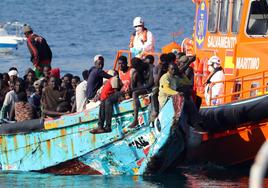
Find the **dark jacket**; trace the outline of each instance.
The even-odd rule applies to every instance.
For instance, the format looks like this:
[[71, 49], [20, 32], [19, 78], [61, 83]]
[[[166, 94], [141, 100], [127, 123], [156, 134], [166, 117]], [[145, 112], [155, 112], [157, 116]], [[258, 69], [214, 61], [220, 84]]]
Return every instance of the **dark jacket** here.
[[89, 70], [89, 76], [87, 82], [87, 88], [86, 92], [88, 100], [89, 99], [93, 99], [95, 97], [96, 93], [98, 90], [103, 84], [103, 78], [107, 78], [108, 79], [112, 77], [112, 76], [107, 73], [101, 69], [99, 69], [94, 66]]

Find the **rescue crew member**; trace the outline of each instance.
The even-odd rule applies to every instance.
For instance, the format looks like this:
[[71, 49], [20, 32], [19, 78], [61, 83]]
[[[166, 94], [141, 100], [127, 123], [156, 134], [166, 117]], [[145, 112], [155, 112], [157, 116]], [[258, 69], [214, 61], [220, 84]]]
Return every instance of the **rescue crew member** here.
[[205, 94], [206, 104], [209, 105], [218, 105], [223, 103], [223, 102], [222, 98], [212, 99], [218, 97], [224, 94], [224, 84], [223, 82], [219, 83], [214, 83], [217, 82], [225, 80], [225, 77], [223, 69], [221, 66], [221, 62], [220, 58], [216, 56], [213, 56], [209, 59], [208, 64], [208, 69], [210, 73], [209, 77], [208, 78], [205, 83]]
[[51, 50], [49, 46], [44, 38], [36, 34], [34, 34], [32, 28], [28, 25], [27, 25], [23, 27], [23, 31], [27, 39], [27, 45], [29, 50], [31, 54], [31, 60], [35, 68], [35, 73], [37, 78], [40, 78], [42, 75], [43, 67], [46, 65], [50, 65], [51, 63], [52, 58], [52, 54]]
[[146, 54], [143, 53], [150, 53], [154, 52], [154, 47], [155, 43], [153, 35], [148, 29], [144, 27], [144, 20], [140, 17], [136, 17], [133, 21], [133, 26], [135, 29], [134, 33], [131, 35], [129, 47], [133, 55], [133, 57], [141, 57]]

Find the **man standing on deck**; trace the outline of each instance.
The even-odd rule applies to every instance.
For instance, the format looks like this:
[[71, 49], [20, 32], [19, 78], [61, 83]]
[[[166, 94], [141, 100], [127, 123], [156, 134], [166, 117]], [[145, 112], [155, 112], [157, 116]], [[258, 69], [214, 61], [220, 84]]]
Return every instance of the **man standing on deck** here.
[[217, 56], [212, 56], [208, 61], [208, 69], [210, 73], [205, 83], [205, 96], [206, 104], [209, 105], [219, 105], [223, 103], [223, 98], [217, 98], [224, 94], [224, 83], [225, 77], [223, 69], [221, 66], [221, 61], [219, 57]]
[[31, 60], [35, 68], [35, 73], [38, 78], [42, 76], [43, 67], [51, 64], [52, 57], [52, 53], [51, 50], [46, 41], [44, 38], [36, 34], [34, 34], [32, 29], [29, 25], [25, 25], [23, 28], [23, 31], [27, 39], [27, 45], [29, 50], [31, 54]]
[[134, 57], [138, 57], [140, 58], [147, 54], [143, 54], [145, 53], [150, 53], [154, 52], [154, 47], [155, 43], [153, 35], [148, 29], [144, 27], [144, 20], [140, 17], [136, 17], [133, 21], [133, 26], [135, 29], [135, 30], [131, 36], [130, 41], [129, 47]]

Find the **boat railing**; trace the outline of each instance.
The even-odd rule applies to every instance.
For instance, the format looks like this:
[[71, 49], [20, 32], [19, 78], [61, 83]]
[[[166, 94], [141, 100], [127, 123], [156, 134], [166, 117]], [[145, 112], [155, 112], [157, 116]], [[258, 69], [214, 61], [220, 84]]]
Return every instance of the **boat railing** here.
[[[124, 55], [128, 58], [128, 62], [129, 66], [131, 64], [132, 54], [129, 50], [118, 50], [116, 56], [114, 63], [113, 69], [116, 70], [118, 70], [117, 64], [118, 60], [119, 57], [123, 55]], [[149, 52], [144, 52], [142, 56], [144, 57], [148, 55], [150, 55], [154, 56], [155, 60], [155, 64], [156, 62], [159, 63], [160, 61], [160, 57], [161, 53], [153, 52], [147, 53]]]
[[[233, 78], [229, 79], [223, 81], [215, 82], [212, 84], [223, 83], [224, 85], [224, 93], [223, 95], [212, 98], [210, 98], [209, 106], [213, 104], [212, 101], [217, 100], [222, 100], [223, 104], [227, 103], [241, 100], [246, 99], [253, 98], [257, 96], [263, 95], [268, 93], [268, 70], [264, 70], [266, 71], [262, 71], [246, 75]], [[235, 89], [236, 85], [240, 84], [239, 85], [241, 86], [237, 88], [239, 89]], [[211, 93], [212, 92], [210, 89], [210, 96], [212, 96]], [[205, 105], [204, 102], [203, 105]]]

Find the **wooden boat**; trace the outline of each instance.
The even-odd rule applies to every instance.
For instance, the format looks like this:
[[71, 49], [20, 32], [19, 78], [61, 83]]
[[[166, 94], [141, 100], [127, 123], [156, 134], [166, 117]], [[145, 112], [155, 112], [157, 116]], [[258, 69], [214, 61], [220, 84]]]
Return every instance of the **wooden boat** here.
[[[196, 162], [200, 163], [209, 162], [224, 165], [232, 165], [253, 159], [262, 144], [268, 137], [268, 129], [266, 107], [266, 103], [268, 87], [268, 68], [266, 63], [268, 48], [267, 27], [268, 10], [267, 1], [263, 0], [235, 1], [195, 0], [196, 8], [195, 32], [192, 39], [185, 39], [181, 45], [173, 43], [164, 47], [162, 52], [167, 52], [179, 47], [188, 55], [197, 54], [197, 59], [194, 64], [195, 72], [195, 81], [197, 89], [199, 95], [203, 96], [204, 89], [202, 83], [209, 73], [207, 67], [208, 58], [215, 54], [221, 58], [225, 72], [226, 80], [222, 81], [225, 86], [224, 95], [218, 97], [223, 99], [224, 104], [216, 107], [203, 105], [200, 111], [205, 120], [205, 126], [207, 133], [194, 132], [187, 124], [187, 114], [183, 114], [181, 102], [173, 104], [177, 99], [170, 99], [161, 111], [156, 122], [149, 123], [148, 119], [149, 109], [143, 102], [143, 107], [139, 117], [141, 126], [135, 130], [130, 130], [126, 127], [132, 119], [132, 101], [125, 101], [115, 108], [115, 114], [113, 120], [113, 133], [93, 135], [88, 132], [96, 126], [98, 110], [86, 111], [81, 113], [64, 116], [56, 120], [48, 120], [44, 122], [44, 126], [32, 132], [6, 132], [6, 126], [0, 136], [1, 148], [0, 153], [2, 170], [38, 171], [65, 174], [132, 174], [136, 175], [161, 172], [177, 160], [180, 165]], [[250, 105], [255, 101], [261, 101], [258, 106], [263, 113], [259, 116], [253, 115], [253, 118], [245, 118], [243, 110], [238, 114], [242, 117], [241, 121], [232, 122], [229, 117], [222, 113], [218, 121], [212, 122], [219, 117], [216, 112], [233, 111]], [[129, 51], [122, 50], [118, 52], [117, 57], [127, 52], [130, 60], [131, 55]], [[217, 122], [227, 122], [221, 125], [221, 129], [213, 129]], [[256, 109], [252, 108], [247, 111], [249, 117]], [[160, 53], [152, 53], [157, 57]], [[232, 118], [236, 120], [236, 112]], [[179, 122], [173, 122], [174, 117]]]
[[180, 156], [181, 152], [185, 149], [183, 133], [180, 129], [180, 116], [183, 104], [183, 97], [177, 96], [169, 100], [154, 123], [149, 123], [148, 119], [149, 115], [148, 98], [141, 99], [142, 109], [139, 114], [139, 127], [134, 130], [127, 127], [133, 121], [133, 103], [132, 99], [123, 102], [114, 108], [114, 114], [112, 122], [112, 132], [95, 135], [89, 132], [97, 126], [98, 114], [98, 108], [60, 117], [59, 119], [47, 120], [43, 122], [36, 120], [14, 124], [1, 125], [0, 130], [0, 141], [1, 145], [0, 152], [0, 158], [2, 170], [31, 171], [51, 172], [59, 174], [97, 174], [108, 175], [125, 174], [136, 175], [156, 173], [160, 173], [166, 169]]

